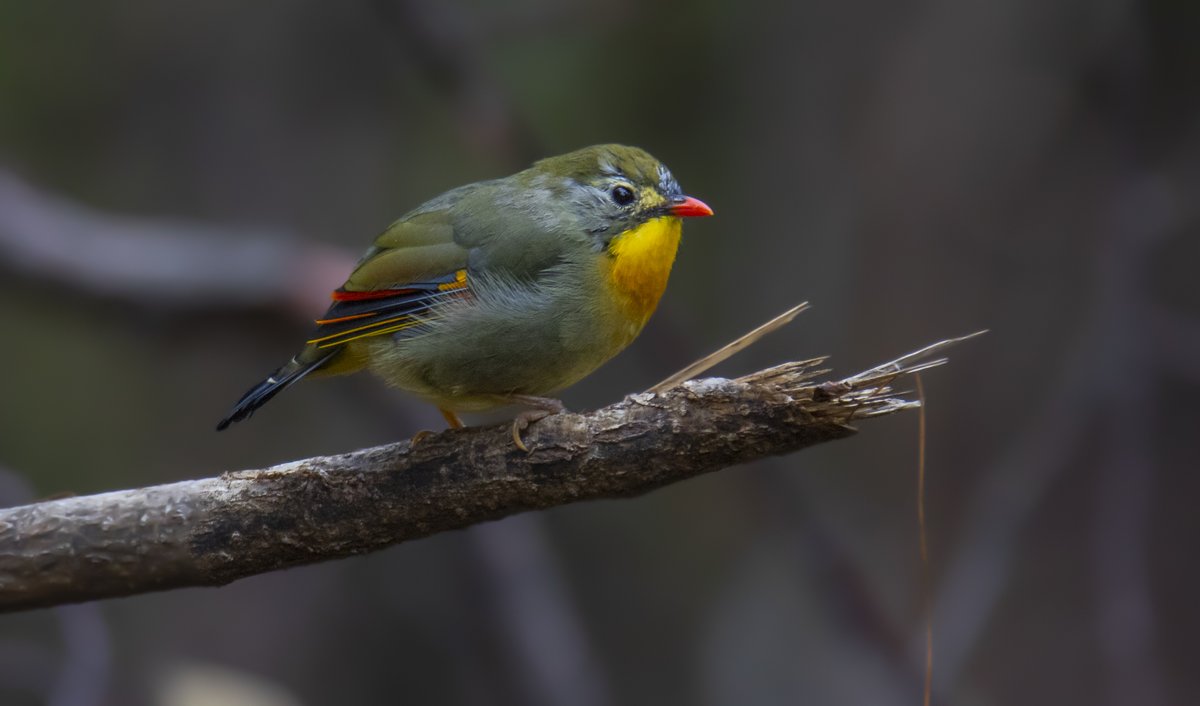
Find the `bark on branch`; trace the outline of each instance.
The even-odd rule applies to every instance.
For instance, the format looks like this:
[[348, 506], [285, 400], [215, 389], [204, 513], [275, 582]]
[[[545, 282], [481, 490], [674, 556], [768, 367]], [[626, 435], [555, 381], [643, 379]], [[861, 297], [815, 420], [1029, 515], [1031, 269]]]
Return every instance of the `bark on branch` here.
[[372, 551], [405, 541], [522, 512], [584, 500], [633, 496], [704, 473], [852, 435], [852, 422], [919, 406], [891, 387], [898, 377], [945, 362], [929, 358], [960, 339], [951, 339], [838, 382], [815, 383], [824, 359], [788, 363], [735, 379], [696, 379], [661, 392], [637, 394], [592, 413], [553, 415], [533, 425], [524, 436], [532, 452], [527, 455], [514, 447], [508, 426], [451, 430], [424, 438], [414, 449], [408, 441], [333, 456], [305, 459], [262, 470], [229, 471], [220, 477], [50, 501], [0, 510], [0, 610], [9, 611], [189, 586], [219, 585], [262, 572]]

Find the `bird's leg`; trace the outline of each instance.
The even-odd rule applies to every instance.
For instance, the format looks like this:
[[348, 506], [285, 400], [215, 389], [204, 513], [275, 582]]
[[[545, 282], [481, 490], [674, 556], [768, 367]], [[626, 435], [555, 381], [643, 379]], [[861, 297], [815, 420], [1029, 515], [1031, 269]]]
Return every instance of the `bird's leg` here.
[[[438, 407], [439, 410], [443, 416], [449, 428], [454, 429], [464, 428], [464, 425], [454, 412], [446, 408]], [[435, 432], [428, 430], [422, 430], [414, 434], [410, 442], [410, 448], [414, 447], [423, 440]]]
[[456, 429], [463, 428], [464, 424], [453, 411], [446, 408], [439, 407], [439, 409], [450, 429]]
[[510, 402], [532, 407], [518, 414], [514, 420], [512, 428], [512, 435], [515, 445], [524, 452], [530, 453], [529, 449], [522, 440], [521, 434], [530, 424], [553, 414], [559, 414], [567, 411], [562, 402], [556, 399], [526, 395], [512, 395], [505, 398]]

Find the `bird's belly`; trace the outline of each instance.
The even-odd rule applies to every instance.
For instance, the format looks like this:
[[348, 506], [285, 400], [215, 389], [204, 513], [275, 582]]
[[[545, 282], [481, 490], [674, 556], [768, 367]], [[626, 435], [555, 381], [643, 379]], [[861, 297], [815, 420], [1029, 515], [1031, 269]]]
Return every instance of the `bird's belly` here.
[[514, 394], [542, 396], [558, 391], [580, 380], [626, 347], [640, 331], [642, 323], [628, 319], [610, 307], [596, 307], [587, 303], [595, 300], [575, 290], [558, 297], [533, 298], [518, 302], [505, 299], [483, 303], [449, 313], [416, 337], [369, 339], [371, 370], [392, 385], [431, 400], [441, 406], [464, 411], [481, 410], [503, 405], [503, 397]]

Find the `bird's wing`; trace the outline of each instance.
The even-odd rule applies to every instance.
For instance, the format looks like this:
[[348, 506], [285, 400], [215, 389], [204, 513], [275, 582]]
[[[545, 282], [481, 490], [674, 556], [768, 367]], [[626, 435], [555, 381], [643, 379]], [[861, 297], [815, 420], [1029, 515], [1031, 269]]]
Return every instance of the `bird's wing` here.
[[451, 299], [471, 296], [467, 275], [467, 264], [470, 250], [455, 243], [453, 222], [447, 209], [416, 212], [396, 222], [380, 235], [343, 286], [332, 292], [333, 303], [323, 316], [316, 321], [317, 327], [307, 344], [320, 349], [332, 348], [360, 338], [393, 333], [416, 327], [427, 319], [435, 305]]
[[334, 304], [318, 322], [317, 330], [307, 343], [321, 350], [361, 338], [413, 329], [434, 314], [434, 306], [445, 300], [472, 296], [472, 276], [482, 272], [514, 282], [533, 282], [562, 260], [567, 239], [534, 216], [548, 209], [528, 204], [528, 195], [506, 179], [463, 186], [441, 195], [398, 220], [379, 236], [342, 287], [333, 293]]

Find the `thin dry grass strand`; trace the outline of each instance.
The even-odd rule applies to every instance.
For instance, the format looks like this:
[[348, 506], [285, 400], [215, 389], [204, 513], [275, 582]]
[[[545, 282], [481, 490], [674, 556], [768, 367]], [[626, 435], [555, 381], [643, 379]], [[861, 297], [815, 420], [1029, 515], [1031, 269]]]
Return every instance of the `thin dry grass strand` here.
[[932, 620], [932, 581], [928, 547], [925, 504], [926, 468], [926, 401], [920, 372], [915, 372], [913, 376], [920, 405], [918, 412], [917, 515], [918, 523], [919, 548], [921, 564], [921, 589], [922, 611], [924, 615], [924, 673], [923, 706], [931, 705], [933, 664]]
[[789, 323], [800, 313], [809, 308], [809, 302], [802, 302], [706, 356], [696, 361], [650, 388], [648, 392], [657, 393], [662, 392], [700, 375], [720, 363], [745, 349], [766, 335], [775, 331]]
[[914, 365], [914, 363], [954, 345], [981, 336], [989, 331], [985, 329], [959, 337], [943, 340], [889, 362], [885, 363], [846, 379], [846, 382], [890, 374], [913, 373], [944, 364], [946, 359], [938, 359]]

